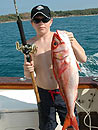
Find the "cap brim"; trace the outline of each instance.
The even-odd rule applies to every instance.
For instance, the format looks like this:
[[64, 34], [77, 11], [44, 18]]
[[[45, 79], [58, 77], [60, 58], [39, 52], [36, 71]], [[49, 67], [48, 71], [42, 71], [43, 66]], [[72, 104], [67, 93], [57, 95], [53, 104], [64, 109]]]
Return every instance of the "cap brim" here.
[[42, 12], [38, 12], [31, 18], [33, 19], [37, 14], [41, 14], [46, 17], [49, 18], [51, 17], [49, 17]]

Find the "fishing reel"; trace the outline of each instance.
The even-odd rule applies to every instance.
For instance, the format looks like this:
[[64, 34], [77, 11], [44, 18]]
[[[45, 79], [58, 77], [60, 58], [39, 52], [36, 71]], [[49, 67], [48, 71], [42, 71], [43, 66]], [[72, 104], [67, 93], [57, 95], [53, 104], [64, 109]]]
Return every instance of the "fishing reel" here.
[[16, 45], [16, 50], [20, 51], [25, 54], [28, 62], [30, 62], [30, 54], [36, 54], [37, 52], [37, 48], [35, 44], [29, 45], [31, 44], [22, 45], [21, 43], [21, 46], [17, 40]]

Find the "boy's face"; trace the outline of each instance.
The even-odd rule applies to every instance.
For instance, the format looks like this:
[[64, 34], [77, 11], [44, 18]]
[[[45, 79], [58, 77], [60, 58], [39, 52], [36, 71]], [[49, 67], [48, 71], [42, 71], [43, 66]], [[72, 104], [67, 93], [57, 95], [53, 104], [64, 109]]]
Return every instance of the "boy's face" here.
[[49, 29], [50, 31], [50, 27], [53, 21], [53, 19], [48, 18], [42, 15], [37, 15], [37, 17], [36, 15], [32, 21], [31, 19], [31, 23], [34, 28], [35, 29], [37, 33], [46, 33]]

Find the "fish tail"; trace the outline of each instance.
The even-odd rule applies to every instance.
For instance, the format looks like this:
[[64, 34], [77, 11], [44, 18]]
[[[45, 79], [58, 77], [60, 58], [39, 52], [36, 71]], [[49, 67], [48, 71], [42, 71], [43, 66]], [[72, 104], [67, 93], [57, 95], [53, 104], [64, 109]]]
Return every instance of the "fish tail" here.
[[79, 130], [78, 124], [76, 118], [76, 116], [75, 116], [72, 118], [70, 118], [69, 114], [67, 114], [65, 119], [64, 124], [62, 130], [66, 130], [69, 126], [72, 126], [75, 130]]

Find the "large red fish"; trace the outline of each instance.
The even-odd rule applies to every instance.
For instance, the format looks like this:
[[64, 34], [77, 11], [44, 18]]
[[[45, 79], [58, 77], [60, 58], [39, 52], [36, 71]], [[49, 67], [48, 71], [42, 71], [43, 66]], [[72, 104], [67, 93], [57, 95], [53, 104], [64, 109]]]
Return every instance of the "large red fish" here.
[[79, 77], [77, 63], [70, 41], [67, 35], [64, 31], [61, 31], [57, 30], [54, 34], [51, 46], [51, 52], [53, 68], [54, 75], [59, 85], [60, 91], [63, 98], [66, 103], [68, 112], [66, 116], [64, 124], [62, 130], [68, 129], [66, 128], [69, 126], [74, 126], [72, 127], [76, 130], [79, 130], [78, 125], [75, 114], [74, 115], [75, 101], [77, 97], [77, 91], [79, 79]]

